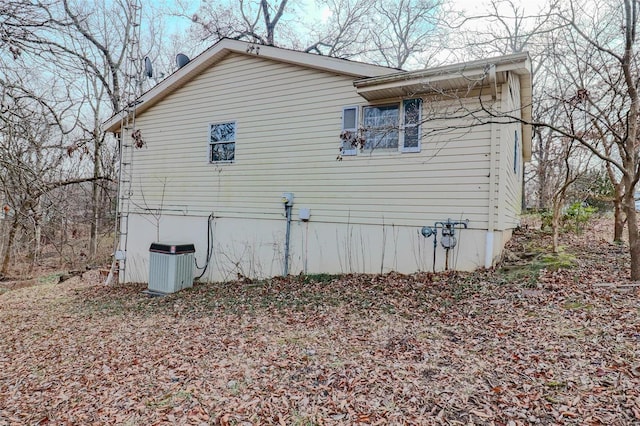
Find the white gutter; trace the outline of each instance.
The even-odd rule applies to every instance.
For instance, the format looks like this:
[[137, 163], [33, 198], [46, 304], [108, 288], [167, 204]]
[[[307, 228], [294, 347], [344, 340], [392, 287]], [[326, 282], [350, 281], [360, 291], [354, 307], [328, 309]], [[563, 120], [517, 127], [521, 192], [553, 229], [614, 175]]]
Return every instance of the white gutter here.
[[525, 73], [530, 72], [531, 67], [529, 56], [527, 52], [463, 63], [458, 63], [424, 70], [391, 74], [375, 77], [363, 78], [355, 81], [353, 85], [357, 88], [365, 88], [379, 85], [387, 83], [404, 82], [414, 79], [433, 81], [443, 80], [462, 75], [469, 77], [485, 75], [487, 67], [495, 67], [495, 72], [508, 71], [512, 71]]

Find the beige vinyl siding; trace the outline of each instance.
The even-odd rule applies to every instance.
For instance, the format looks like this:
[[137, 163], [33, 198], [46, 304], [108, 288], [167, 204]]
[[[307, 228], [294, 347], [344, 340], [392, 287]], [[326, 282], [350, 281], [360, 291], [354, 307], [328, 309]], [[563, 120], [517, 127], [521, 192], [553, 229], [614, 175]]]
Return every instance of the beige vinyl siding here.
[[[295, 196], [293, 213], [296, 218], [300, 207], [311, 208], [312, 221], [333, 223], [406, 225], [417, 227], [448, 219], [469, 219], [471, 228], [487, 229], [491, 126], [481, 126], [452, 130], [423, 139], [421, 153], [366, 152], [338, 161], [342, 107], [367, 104], [355, 91], [352, 78], [246, 55], [230, 54], [214, 66], [139, 116], [137, 123], [148, 146], [134, 153], [133, 211], [167, 210], [167, 214], [200, 215], [213, 213], [218, 217], [282, 220], [284, 210], [280, 201], [283, 192], [293, 192]], [[209, 164], [208, 159], [208, 133], [210, 123], [236, 122], [235, 162], [231, 164]]]
[[487, 229], [488, 231], [492, 232], [499, 227], [500, 211], [500, 182], [501, 176], [500, 169], [500, 124], [494, 122], [490, 124], [491, 131], [490, 133], [489, 176], [490, 185], [488, 194], [489, 202], [489, 215], [488, 219], [489, 223]]
[[[519, 216], [521, 212], [523, 166], [522, 157], [522, 137], [521, 124], [517, 122], [512, 122], [501, 127], [501, 163], [505, 165], [501, 171], [503, 178], [501, 185], [501, 191], [504, 191], [501, 203], [502, 215], [503, 215], [502, 222], [503, 229], [511, 229], [516, 227], [519, 223]], [[503, 111], [516, 117], [520, 117], [520, 89], [519, 78], [514, 73], [509, 73], [507, 81], [503, 86], [502, 95], [502, 105]], [[518, 159], [517, 172], [514, 172], [514, 140], [516, 132], [518, 136]]]

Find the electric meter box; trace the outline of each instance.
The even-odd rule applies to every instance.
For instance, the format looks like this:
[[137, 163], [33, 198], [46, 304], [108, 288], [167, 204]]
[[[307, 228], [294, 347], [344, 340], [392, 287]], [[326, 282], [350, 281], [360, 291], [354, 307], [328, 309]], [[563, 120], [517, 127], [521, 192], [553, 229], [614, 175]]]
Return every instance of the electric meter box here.
[[150, 254], [148, 292], [152, 293], [167, 294], [173, 293], [186, 288], [192, 287], [194, 278], [193, 273], [194, 258], [195, 248], [194, 244], [180, 244], [156, 242], [151, 244], [149, 250]]

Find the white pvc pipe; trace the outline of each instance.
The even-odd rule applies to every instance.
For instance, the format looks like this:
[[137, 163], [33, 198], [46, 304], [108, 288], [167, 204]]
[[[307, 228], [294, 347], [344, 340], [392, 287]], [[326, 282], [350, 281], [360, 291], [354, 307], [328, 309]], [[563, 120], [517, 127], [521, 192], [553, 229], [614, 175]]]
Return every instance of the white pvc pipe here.
[[493, 265], [493, 258], [494, 236], [494, 231], [487, 231], [486, 237], [485, 256], [485, 268], [491, 268]]
[[292, 204], [285, 204], [286, 222], [285, 248], [284, 259], [284, 267], [283, 276], [287, 277], [289, 273], [289, 258], [290, 244], [291, 226]]

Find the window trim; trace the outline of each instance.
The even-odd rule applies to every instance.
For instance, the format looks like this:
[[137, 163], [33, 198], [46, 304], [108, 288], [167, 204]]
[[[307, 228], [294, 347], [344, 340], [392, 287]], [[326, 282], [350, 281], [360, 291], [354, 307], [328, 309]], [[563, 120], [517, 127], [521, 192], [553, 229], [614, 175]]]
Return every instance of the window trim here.
[[[222, 120], [218, 121], [209, 123], [208, 128], [207, 138], [208, 142], [208, 164], [231, 164], [235, 162], [236, 155], [237, 129], [237, 120]], [[211, 130], [214, 125], [233, 124], [234, 128], [234, 136], [233, 141], [225, 141], [211, 142]], [[234, 156], [233, 160], [222, 160], [216, 161], [212, 160], [212, 153], [214, 145], [223, 144], [229, 144], [233, 142], [234, 148]]]
[[[341, 132], [349, 131], [353, 131], [355, 136], [357, 136], [360, 116], [359, 112], [359, 108], [356, 104], [352, 106], [346, 106], [342, 108], [341, 125]], [[345, 128], [345, 111], [354, 109], [355, 113], [355, 128]], [[345, 140], [342, 141], [341, 154], [344, 156], [353, 156], [357, 155], [358, 148], [357, 146], [353, 146], [348, 149], [345, 148]]]
[[[363, 111], [362, 115], [364, 134], [364, 141], [363, 150], [367, 150], [371, 152], [375, 151], [388, 152], [398, 152], [400, 147], [401, 131], [400, 122], [400, 118], [402, 115], [402, 102], [393, 102], [391, 103], [371, 104], [362, 106]], [[365, 112], [367, 108], [384, 108], [387, 107], [396, 107], [398, 112], [398, 122], [396, 128], [393, 130], [397, 130], [398, 134], [398, 145], [393, 148], [386, 148], [380, 147], [368, 148], [366, 147], [367, 143], [366, 137], [367, 131], [364, 121], [366, 116], [366, 112]]]
[[[419, 97], [415, 98], [402, 99], [401, 103], [402, 123], [400, 131], [399, 144], [400, 151], [406, 153], [414, 153], [421, 152], [422, 128], [422, 119], [423, 99]], [[408, 125], [406, 123], [406, 119], [405, 102], [414, 100], [418, 100], [419, 102], [418, 119], [417, 123]], [[405, 129], [408, 127], [417, 127], [417, 147], [405, 147]]]
[[[342, 141], [341, 152], [342, 156], [354, 156], [358, 155], [358, 151], [380, 151], [386, 153], [391, 153], [395, 152], [402, 153], [419, 153], [422, 149], [422, 124], [424, 99], [421, 97], [413, 97], [411, 98], [404, 98], [394, 102], [374, 103], [363, 105], [356, 105], [344, 106], [342, 109], [342, 115], [341, 132], [347, 131], [362, 132], [361, 138], [366, 138], [366, 129], [364, 125], [365, 113], [366, 108], [377, 108], [391, 106], [395, 106], [398, 110], [399, 120], [397, 129], [398, 133], [398, 146], [394, 148], [364, 148], [360, 149], [353, 147], [345, 150], [344, 141]], [[420, 106], [418, 112], [418, 118], [416, 124], [406, 124], [406, 111], [405, 102], [414, 100], [419, 101]], [[417, 127], [418, 131], [417, 138], [418, 142], [416, 147], [405, 147], [405, 128]], [[346, 110], [354, 110], [356, 115], [356, 128], [346, 128], [344, 120]]]

